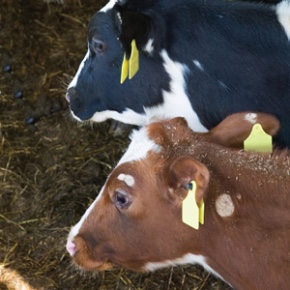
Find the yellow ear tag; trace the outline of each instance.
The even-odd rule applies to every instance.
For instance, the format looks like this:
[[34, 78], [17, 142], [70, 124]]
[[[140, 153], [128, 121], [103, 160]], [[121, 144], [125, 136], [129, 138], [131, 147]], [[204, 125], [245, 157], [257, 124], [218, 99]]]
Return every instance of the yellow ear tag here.
[[199, 209], [199, 222], [202, 224], [204, 224], [204, 209], [205, 207], [204, 202], [202, 199]]
[[200, 209], [198, 206], [196, 202], [196, 182], [191, 180], [192, 188], [193, 189], [189, 189], [188, 193], [185, 199], [183, 200], [182, 205], [182, 221], [189, 226], [196, 229], [199, 229], [199, 221], [202, 225], [204, 222], [204, 203], [202, 200], [200, 207]]
[[132, 79], [139, 69], [139, 53], [137, 48], [135, 39], [133, 39], [131, 43], [131, 53], [129, 61], [129, 79]]
[[272, 136], [266, 133], [263, 129], [261, 125], [262, 124], [256, 123], [253, 127], [251, 132], [247, 139], [244, 140], [244, 150], [247, 151], [253, 151], [258, 152], [271, 153], [272, 151]]
[[121, 84], [125, 81], [128, 76], [129, 66], [129, 62], [126, 57], [126, 52], [124, 55], [121, 71], [121, 78], [120, 82]]

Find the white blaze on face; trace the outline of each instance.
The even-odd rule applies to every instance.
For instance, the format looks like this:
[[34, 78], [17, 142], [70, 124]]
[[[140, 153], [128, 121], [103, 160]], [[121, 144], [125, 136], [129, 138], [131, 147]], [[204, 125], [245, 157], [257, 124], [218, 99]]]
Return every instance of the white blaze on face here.
[[84, 66], [85, 61], [89, 58], [89, 48], [84, 58], [80, 64], [76, 74], [75, 75], [73, 79], [70, 83], [68, 87], [68, 89], [72, 87], [75, 87], [77, 83], [79, 76]]
[[135, 184], [135, 180], [133, 176], [126, 174], [121, 174], [116, 178], [119, 180], [124, 181], [127, 185], [127, 186], [131, 187]]
[[230, 195], [228, 194], [222, 194], [216, 199], [215, 203], [215, 207], [218, 214], [222, 217], [227, 217], [231, 216], [234, 212], [235, 208], [233, 201]]
[[252, 124], [256, 124], [257, 122], [257, 114], [255, 113], [247, 113], [249, 114], [245, 114], [245, 120], [251, 123]]
[[[131, 136], [132, 141], [127, 150], [119, 162], [117, 166], [122, 163], [129, 162], [142, 159], [146, 157], [148, 152], [152, 150], [157, 153], [161, 151], [161, 147], [148, 138], [147, 132], [147, 128], [145, 127], [138, 130], [140, 131], [135, 130]], [[90, 206], [82, 217], [80, 221], [72, 228], [69, 234], [68, 239], [67, 245], [71, 245], [73, 243], [74, 237], [78, 234], [81, 227], [83, 223], [89, 215], [102, 195], [106, 184], [105, 184], [96, 199]], [[120, 174], [117, 179], [124, 181], [128, 186], [132, 186], [135, 184], [135, 180], [133, 176], [126, 174]]]
[[99, 194], [95, 200], [86, 211], [85, 213], [77, 224], [71, 228], [67, 241], [67, 245], [72, 243], [74, 239], [74, 237], [78, 234], [81, 227], [83, 223], [89, 215], [93, 209], [94, 207], [101, 197], [105, 187], [104, 185]]
[[287, 1], [283, 1], [276, 5], [276, 12], [278, 19], [278, 20], [282, 26], [289, 40], [290, 40], [290, 3]]

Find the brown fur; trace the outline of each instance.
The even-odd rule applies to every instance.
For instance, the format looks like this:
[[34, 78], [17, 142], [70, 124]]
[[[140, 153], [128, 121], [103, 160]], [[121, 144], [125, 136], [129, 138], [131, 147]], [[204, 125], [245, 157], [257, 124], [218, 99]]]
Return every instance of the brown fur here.
[[[189, 253], [205, 256], [208, 265], [236, 289], [287, 289], [290, 283], [290, 151], [275, 151], [272, 155], [268, 154], [250, 153], [235, 149], [231, 149], [212, 143], [241, 145], [245, 133], [249, 134], [251, 127], [241, 116], [235, 115], [231, 126], [226, 122], [207, 134], [193, 133], [181, 117], [148, 125], [147, 129], [149, 137], [163, 148], [160, 153], [148, 152], [147, 157], [140, 161], [135, 161], [117, 166], [108, 179], [101, 197], [84, 223], [74, 241], [77, 249], [73, 259], [83, 268], [101, 270], [111, 265], [124, 267], [141, 272], [148, 262], [162, 262], [179, 258]], [[182, 223], [181, 216], [181, 203], [187, 193], [186, 185], [193, 179], [197, 182], [197, 200], [205, 199], [205, 224], [196, 230]], [[225, 193], [231, 196], [235, 209], [231, 216], [221, 217], [215, 207], [216, 198]], [[127, 208], [121, 209], [117, 208], [114, 202], [115, 190], [125, 192], [131, 203]], [[129, 174], [135, 178], [135, 184], [131, 187], [117, 179], [120, 173]], [[277, 131], [277, 121], [263, 116], [264, 120], [273, 132]]]

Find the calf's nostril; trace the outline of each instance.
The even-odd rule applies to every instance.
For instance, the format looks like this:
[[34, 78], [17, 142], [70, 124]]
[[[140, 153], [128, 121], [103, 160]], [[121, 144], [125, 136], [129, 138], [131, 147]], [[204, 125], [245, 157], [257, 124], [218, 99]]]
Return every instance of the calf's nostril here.
[[66, 246], [66, 248], [70, 255], [72, 256], [74, 255], [76, 251], [76, 247], [75, 243], [71, 242], [73, 241], [68, 240]]
[[68, 89], [65, 98], [66, 96], [66, 100], [69, 102], [76, 96], [76, 92], [77, 93], [75, 88], [73, 87], [72, 87]]
[[70, 96], [68, 92], [67, 92], [65, 96], [66, 99], [69, 104], [70, 102]]

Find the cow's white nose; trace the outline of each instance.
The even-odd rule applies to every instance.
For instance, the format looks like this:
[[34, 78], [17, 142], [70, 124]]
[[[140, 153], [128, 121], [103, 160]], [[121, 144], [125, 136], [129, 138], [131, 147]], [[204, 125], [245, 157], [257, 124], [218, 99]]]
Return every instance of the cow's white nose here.
[[70, 255], [72, 256], [74, 255], [76, 251], [76, 247], [75, 243], [74, 243], [68, 239], [66, 246], [66, 248]]

